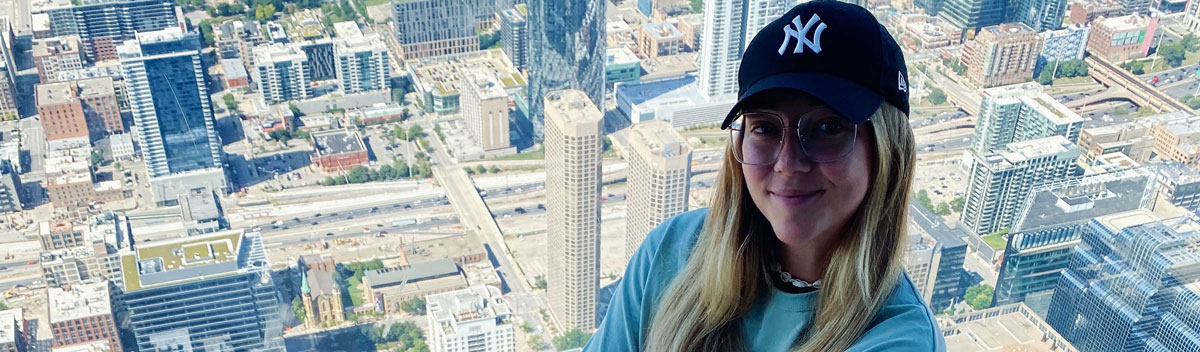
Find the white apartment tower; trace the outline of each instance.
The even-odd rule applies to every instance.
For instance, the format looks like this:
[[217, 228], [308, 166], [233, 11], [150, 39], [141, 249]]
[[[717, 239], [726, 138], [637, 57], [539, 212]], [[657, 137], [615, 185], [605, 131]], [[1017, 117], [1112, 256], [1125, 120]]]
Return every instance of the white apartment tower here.
[[377, 33], [372, 35], [358, 36], [336, 39], [334, 45], [334, 50], [336, 58], [336, 74], [344, 94], [389, 89], [390, 67], [387, 49], [381, 37]]
[[502, 299], [500, 290], [494, 286], [476, 285], [465, 289], [425, 296], [428, 323], [430, 327], [430, 336], [428, 344], [432, 352], [469, 352], [478, 351], [501, 352], [513, 352], [515, 348], [513, 325], [506, 321], [512, 314], [511, 307]]
[[1023, 211], [1022, 207], [1032, 188], [1047, 182], [1062, 179], [1070, 174], [1081, 151], [1074, 143], [1059, 135], [1049, 137], [1011, 143], [1005, 149], [983, 154], [972, 151], [973, 159], [970, 167], [969, 182], [961, 222], [967, 229], [978, 234], [986, 234], [1002, 229], [1012, 227]]
[[557, 325], [565, 330], [576, 328], [587, 331], [596, 325], [597, 296], [599, 285], [599, 255], [602, 131], [603, 114], [582, 90], [561, 90], [548, 93], [544, 101], [546, 127], [545, 131], [548, 249], [548, 299]]
[[699, 61], [699, 91], [710, 99], [727, 97], [731, 99], [738, 92], [737, 71], [745, 48], [758, 32], [770, 22], [786, 13], [798, 0], [706, 0], [704, 4], [704, 26], [701, 38]]
[[477, 68], [463, 71], [460, 109], [474, 137], [478, 139], [483, 150], [488, 151], [510, 147], [508, 109], [508, 96], [496, 77], [491, 71]]
[[994, 150], [1000, 150], [1010, 143], [1060, 135], [1072, 142], [1078, 141], [1083, 122], [1080, 116], [1043, 91], [1043, 86], [1035, 82], [1029, 82], [984, 89], [978, 120], [974, 129], [971, 149], [980, 154], [987, 154]]
[[667, 121], [649, 121], [632, 125], [629, 132], [630, 153], [629, 158], [628, 191], [626, 224], [625, 261], [629, 260], [639, 247], [647, 234], [655, 227], [668, 218], [687, 210], [692, 151], [688, 143]]
[[311, 98], [309, 87], [312, 79], [307, 56], [297, 45], [287, 45], [276, 43], [268, 45], [260, 45], [253, 48], [254, 66], [253, 73], [256, 84], [265, 102], [272, 104], [295, 100]]

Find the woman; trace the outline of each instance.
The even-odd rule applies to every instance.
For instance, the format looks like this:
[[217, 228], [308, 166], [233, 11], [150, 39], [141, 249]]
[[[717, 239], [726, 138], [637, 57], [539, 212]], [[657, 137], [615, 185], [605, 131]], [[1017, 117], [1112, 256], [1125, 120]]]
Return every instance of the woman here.
[[908, 122], [907, 74], [899, 47], [870, 13], [858, 6], [829, 1], [816, 1], [799, 5], [761, 30], [747, 47], [739, 72], [739, 99], [721, 128], [730, 128], [731, 138], [715, 190], [712, 208], [687, 212], [666, 221], [648, 235], [631, 261], [598, 331], [584, 350], [588, 351], [846, 351], [944, 351], [944, 342], [931, 313], [902, 269], [907, 210], [914, 159], [914, 141]]

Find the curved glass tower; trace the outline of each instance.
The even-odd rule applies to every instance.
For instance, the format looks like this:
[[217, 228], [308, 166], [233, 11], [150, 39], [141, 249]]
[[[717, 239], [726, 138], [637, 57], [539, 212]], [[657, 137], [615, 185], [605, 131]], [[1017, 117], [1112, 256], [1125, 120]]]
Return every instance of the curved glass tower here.
[[567, 89], [576, 89], [585, 92], [592, 102], [603, 111], [604, 103], [605, 22], [604, 17], [605, 1], [570, 0], [530, 0], [527, 5], [528, 15], [527, 19], [529, 80], [527, 100], [530, 106], [529, 117], [533, 125], [535, 140], [542, 141], [544, 133], [544, 97], [549, 92]]

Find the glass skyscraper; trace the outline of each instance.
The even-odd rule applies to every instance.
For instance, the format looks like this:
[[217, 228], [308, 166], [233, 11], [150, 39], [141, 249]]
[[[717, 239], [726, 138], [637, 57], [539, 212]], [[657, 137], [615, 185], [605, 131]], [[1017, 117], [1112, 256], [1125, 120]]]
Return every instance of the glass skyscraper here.
[[135, 39], [135, 33], [147, 32], [170, 28], [182, 28], [182, 16], [172, 0], [88, 0], [78, 1], [79, 5], [67, 5], [40, 9], [49, 16], [51, 33], [55, 36], [78, 35], [86, 56], [93, 62], [115, 59], [117, 56], [115, 47], [127, 40]]
[[605, 39], [605, 1], [571, 0], [530, 0], [527, 5], [528, 14], [527, 19], [529, 80], [528, 89], [529, 117], [533, 125], [534, 140], [542, 140], [544, 133], [544, 100], [547, 93], [559, 90], [574, 89], [583, 91], [596, 106], [604, 111]]
[[1200, 326], [1196, 314], [1198, 301], [1196, 292], [1200, 278], [1200, 224], [1193, 218], [1185, 217], [1162, 220], [1149, 211], [1143, 209], [1099, 217], [1091, 220], [1072, 256], [1070, 264], [1058, 281], [1046, 320], [1081, 351], [1200, 351]]
[[233, 230], [135, 246], [120, 257], [122, 299], [137, 349], [141, 351], [284, 351], [279, 311], [281, 307], [260, 236], [256, 233], [246, 233], [242, 230]]
[[221, 144], [216, 130], [205, 73], [201, 60], [199, 36], [194, 32], [184, 32], [177, 27], [164, 30], [137, 34], [137, 38], [126, 42], [117, 48], [127, 87], [127, 95], [147, 170], [155, 196], [156, 203], [169, 205], [177, 202], [177, 196], [194, 187], [208, 186], [212, 189], [226, 190], [227, 186], [222, 166]]

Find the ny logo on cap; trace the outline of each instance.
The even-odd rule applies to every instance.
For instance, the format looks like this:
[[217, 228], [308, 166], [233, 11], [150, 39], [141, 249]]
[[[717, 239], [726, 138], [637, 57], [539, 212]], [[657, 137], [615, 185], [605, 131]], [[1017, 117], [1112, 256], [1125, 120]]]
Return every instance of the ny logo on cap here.
[[[819, 15], [813, 14], [807, 23], [803, 22], [799, 15], [795, 16], [789, 25], [783, 26], [784, 36], [783, 41], [778, 51], [779, 55], [783, 55], [788, 44], [794, 37], [797, 42], [792, 52], [794, 54], [804, 53], [804, 47], [807, 46], [815, 53], [819, 53], [822, 51], [820, 43], [821, 36], [823, 32], [827, 27], [820, 19]], [[811, 41], [807, 38], [809, 30], [816, 24], [816, 31]]]

